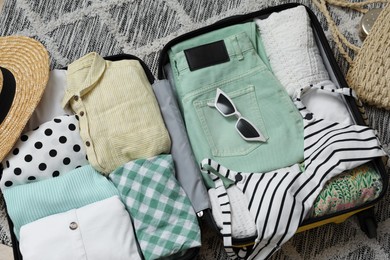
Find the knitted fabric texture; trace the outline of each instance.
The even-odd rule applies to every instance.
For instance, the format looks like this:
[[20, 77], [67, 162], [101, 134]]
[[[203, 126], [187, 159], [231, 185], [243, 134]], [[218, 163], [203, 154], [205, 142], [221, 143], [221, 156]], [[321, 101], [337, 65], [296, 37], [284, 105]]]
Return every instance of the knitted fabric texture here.
[[[329, 76], [324, 65], [318, 48], [316, 44], [310, 23], [310, 19], [304, 6], [297, 7], [285, 10], [278, 13], [274, 13], [264, 20], [257, 19], [255, 20], [260, 32], [273, 72], [285, 88], [291, 97], [296, 90], [311, 84], [320, 82], [325, 80], [329, 80]], [[287, 24], [285, 21], [289, 21]]]
[[[234, 186], [229, 187], [226, 191], [230, 199], [231, 208], [232, 235], [233, 238], [246, 238], [255, 236], [257, 233], [256, 227], [254, 219], [250, 214], [248, 210], [248, 201], [243, 192], [233, 185]], [[213, 217], [218, 227], [221, 229], [223, 228], [223, 215], [222, 210], [219, 204], [218, 194], [214, 188], [210, 188], [208, 191], [209, 196], [212, 207], [212, 211]]]
[[17, 186], [7, 189], [3, 191], [4, 198], [7, 204], [7, 210], [10, 218], [14, 225], [14, 232], [18, 240], [20, 228], [24, 225], [45, 217], [56, 214], [68, 211], [72, 209], [79, 208], [87, 205], [119, 194], [119, 192], [112, 183], [98, 172], [90, 165], [87, 165], [73, 170], [61, 176], [31, 183]]
[[364, 42], [360, 50], [354, 60], [349, 70], [346, 78], [351, 88], [355, 90], [359, 98], [364, 102], [381, 108], [390, 109], [390, 47], [390, 3], [381, 12]]

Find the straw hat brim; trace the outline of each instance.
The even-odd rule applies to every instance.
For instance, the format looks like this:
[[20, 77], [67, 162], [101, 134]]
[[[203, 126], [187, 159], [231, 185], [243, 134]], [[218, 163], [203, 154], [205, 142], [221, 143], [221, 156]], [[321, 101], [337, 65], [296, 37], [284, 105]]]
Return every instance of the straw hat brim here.
[[[12, 88], [14, 95], [11, 105], [7, 108], [1, 107], [2, 111], [5, 117], [0, 123], [0, 162], [7, 155], [14, 145], [39, 102], [41, 98], [47, 83], [49, 75], [49, 56], [47, 51], [41, 43], [31, 38], [20, 36], [9, 36], [5, 37], [0, 37], [0, 67], [3, 68], [0, 72], [0, 93]], [[6, 97], [9, 103], [12, 97]], [[5, 100], [0, 100], [2, 104]]]

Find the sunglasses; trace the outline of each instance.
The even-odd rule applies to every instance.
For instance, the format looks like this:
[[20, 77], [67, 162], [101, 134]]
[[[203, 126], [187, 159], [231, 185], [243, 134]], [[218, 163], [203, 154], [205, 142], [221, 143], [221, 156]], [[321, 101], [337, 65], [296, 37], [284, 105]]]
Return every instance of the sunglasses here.
[[214, 103], [208, 103], [208, 106], [216, 108], [224, 117], [236, 116], [237, 120], [235, 127], [238, 132], [243, 139], [247, 141], [255, 141], [266, 142], [266, 138], [264, 136], [256, 126], [247, 119], [242, 116], [238, 111], [233, 102], [226, 93], [224, 93], [221, 89], [217, 88], [216, 93], [216, 97]]

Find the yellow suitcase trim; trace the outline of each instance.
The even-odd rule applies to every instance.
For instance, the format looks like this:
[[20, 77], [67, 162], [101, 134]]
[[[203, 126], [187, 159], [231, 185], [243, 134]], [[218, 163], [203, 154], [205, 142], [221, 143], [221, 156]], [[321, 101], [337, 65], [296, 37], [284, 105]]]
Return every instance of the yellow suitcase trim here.
[[[343, 222], [350, 217], [361, 211], [363, 211], [374, 206], [369, 206], [371, 207], [367, 207], [353, 211], [337, 216], [320, 221], [309, 224], [299, 227], [296, 233], [298, 233], [311, 229], [327, 224], [332, 223], [336, 223], [338, 224]], [[233, 245], [233, 247], [235, 247], [239, 248], [254, 245], [254, 242], [250, 242], [246, 244]]]
[[302, 232], [310, 229], [324, 225], [330, 223], [341, 223], [343, 222], [350, 217], [359, 212], [367, 209], [371, 207], [373, 206], [371, 206], [369, 207], [368, 207], [360, 209], [353, 211], [337, 216], [325, 219], [325, 220], [320, 221], [309, 224], [299, 227], [296, 233]]

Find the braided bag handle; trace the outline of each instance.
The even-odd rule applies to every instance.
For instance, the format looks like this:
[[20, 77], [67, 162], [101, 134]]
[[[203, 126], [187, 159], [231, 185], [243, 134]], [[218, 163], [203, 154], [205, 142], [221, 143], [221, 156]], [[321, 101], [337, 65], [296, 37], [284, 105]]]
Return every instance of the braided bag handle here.
[[[326, 19], [336, 45], [340, 53], [349, 64], [349, 68], [346, 79], [350, 87], [355, 90], [359, 98], [364, 102], [381, 108], [390, 109], [390, 73], [388, 72], [390, 69], [390, 43], [390, 4], [387, 4], [381, 12], [370, 32], [360, 48], [349, 42], [341, 32], [331, 16], [328, 9], [328, 5], [332, 5], [340, 7], [348, 8], [365, 14], [369, 9], [365, 6], [375, 3], [390, 3], [390, 0], [370, 0], [354, 3], [347, 0], [311, 0], [323, 14]], [[367, 117], [362, 103], [358, 101], [358, 105], [366, 121]], [[354, 52], [354, 59], [348, 53], [348, 49]]]
[[361, 48], [349, 42], [346, 38], [340, 31], [338, 27], [331, 16], [327, 6], [328, 4], [340, 7], [347, 8], [363, 13], [366, 13], [369, 9], [364, 7], [370, 4], [377, 3], [388, 3], [390, 0], [370, 0], [359, 2], [354, 3], [347, 0], [311, 0], [323, 14], [326, 19], [334, 40], [341, 54], [350, 65], [352, 65], [353, 61], [352, 57], [348, 53], [346, 47], [352, 50], [357, 54]]

